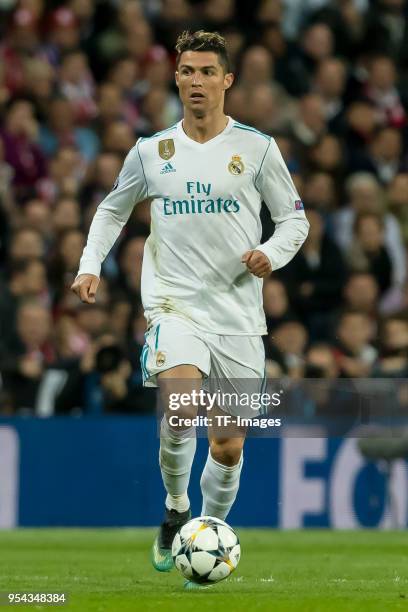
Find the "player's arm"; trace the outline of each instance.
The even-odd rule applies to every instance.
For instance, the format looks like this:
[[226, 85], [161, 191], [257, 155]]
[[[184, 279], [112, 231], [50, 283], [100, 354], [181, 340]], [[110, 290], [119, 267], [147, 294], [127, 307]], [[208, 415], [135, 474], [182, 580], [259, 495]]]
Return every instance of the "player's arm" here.
[[105, 259], [127, 221], [136, 203], [148, 198], [147, 186], [138, 144], [127, 155], [117, 181], [112, 190], [99, 205], [92, 222], [89, 232], [87, 242], [82, 255], [77, 276], [71, 288], [80, 298], [84, 302], [93, 303], [99, 282], [100, 271], [102, 263]]
[[250, 272], [260, 277], [268, 275], [272, 271], [276, 270], [286, 265], [294, 256], [300, 248], [308, 235], [309, 225], [299, 196], [294, 185], [288, 170], [275, 141], [271, 139], [256, 179], [256, 186], [269, 210], [276, 229], [271, 238], [263, 244], [258, 245], [255, 249], [244, 254], [242, 259], [246, 264]]

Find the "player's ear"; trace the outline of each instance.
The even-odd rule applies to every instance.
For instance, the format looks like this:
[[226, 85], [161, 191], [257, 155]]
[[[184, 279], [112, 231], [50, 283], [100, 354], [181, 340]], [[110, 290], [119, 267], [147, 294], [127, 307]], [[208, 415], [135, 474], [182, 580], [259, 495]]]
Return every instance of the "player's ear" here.
[[179, 70], [175, 71], [175, 82], [177, 87], [179, 87], [179, 73], [178, 71]]
[[225, 90], [229, 89], [232, 85], [234, 81], [234, 74], [232, 73], [226, 73], [224, 77], [224, 90]]

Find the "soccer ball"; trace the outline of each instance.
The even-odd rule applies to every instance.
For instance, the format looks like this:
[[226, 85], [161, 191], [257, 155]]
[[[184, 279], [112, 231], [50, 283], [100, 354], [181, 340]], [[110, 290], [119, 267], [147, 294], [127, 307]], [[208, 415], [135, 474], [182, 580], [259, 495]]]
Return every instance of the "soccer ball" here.
[[238, 537], [232, 528], [226, 523], [218, 518], [207, 516], [202, 516], [189, 521], [180, 529], [173, 540], [172, 549], [172, 555], [176, 567], [184, 577], [191, 581], [202, 584], [213, 584], [228, 577], [237, 566], [240, 559], [241, 550]]

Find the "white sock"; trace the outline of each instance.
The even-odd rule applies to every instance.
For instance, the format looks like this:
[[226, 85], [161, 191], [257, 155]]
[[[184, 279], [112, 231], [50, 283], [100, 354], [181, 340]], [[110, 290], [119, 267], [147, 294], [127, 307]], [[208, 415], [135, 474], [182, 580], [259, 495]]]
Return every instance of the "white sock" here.
[[168, 424], [167, 420], [164, 416], [161, 423], [160, 438], [160, 445], [159, 460], [164, 486], [167, 492], [166, 505], [168, 509], [174, 509], [180, 512], [187, 510], [190, 505], [187, 493], [192, 463], [194, 458], [196, 447], [195, 427], [179, 432], [171, 429]]
[[184, 493], [180, 495], [175, 496], [168, 493], [165, 501], [165, 505], [167, 509], [171, 510], [175, 510], [178, 512], [186, 512], [190, 507], [190, 502], [187, 493]]
[[236, 465], [230, 467], [222, 465], [213, 459], [209, 449], [207, 460], [202, 474], [200, 483], [203, 497], [202, 516], [213, 516], [225, 520], [235, 500], [238, 491], [240, 475], [243, 463], [243, 452], [239, 461]]

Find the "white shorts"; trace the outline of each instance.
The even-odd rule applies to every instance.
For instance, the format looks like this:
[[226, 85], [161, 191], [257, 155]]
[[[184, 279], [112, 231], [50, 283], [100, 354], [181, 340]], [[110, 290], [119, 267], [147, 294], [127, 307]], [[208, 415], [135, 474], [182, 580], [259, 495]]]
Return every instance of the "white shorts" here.
[[[239, 393], [261, 393], [265, 388], [265, 354], [262, 336], [228, 335], [219, 335], [199, 330], [191, 323], [182, 318], [166, 315], [157, 320], [145, 334], [145, 343], [141, 356], [141, 363], [144, 385], [150, 387], [157, 387], [157, 374], [180, 365], [195, 365], [204, 375], [203, 388], [214, 393], [219, 390], [225, 393], [232, 392]], [[251, 407], [240, 407], [239, 412], [230, 406], [220, 405], [221, 409], [228, 413], [251, 417], [260, 415]]]

